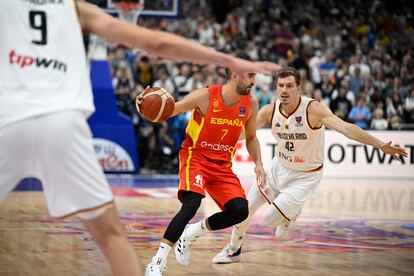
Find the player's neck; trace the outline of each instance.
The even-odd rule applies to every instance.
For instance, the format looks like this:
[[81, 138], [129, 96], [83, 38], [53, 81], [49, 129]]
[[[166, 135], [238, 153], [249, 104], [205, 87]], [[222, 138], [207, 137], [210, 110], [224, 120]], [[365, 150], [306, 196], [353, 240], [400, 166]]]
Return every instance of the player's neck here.
[[287, 117], [291, 115], [297, 108], [300, 103], [300, 97], [295, 100], [289, 103], [281, 103], [280, 106], [280, 111]]
[[231, 83], [227, 83], [222, 86], [222, 99], [225, 105], [229, 107], [230, 107], [239, 102], [241, 97], [242, 96], [238, 93], [237, 93], [235, 85], [234, 85]]

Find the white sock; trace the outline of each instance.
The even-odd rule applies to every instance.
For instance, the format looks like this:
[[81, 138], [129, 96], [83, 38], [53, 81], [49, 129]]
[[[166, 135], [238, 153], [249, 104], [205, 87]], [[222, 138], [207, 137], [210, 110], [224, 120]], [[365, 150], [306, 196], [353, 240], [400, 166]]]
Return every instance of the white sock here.
[[243, 241], [245, 232], [241, 231], [240, 232], [239, 225], [235, 225], [233, 228], [230, 243], [230, 247], [233, 251], [237, 251], [241, 246]]
[[155, 256], [154, 257], [152, 262], [159, 265], [164, 266], [165, 266], [167, 262], [167, 258], [169, 253], [172, 248], [171, 246], [163, 242], [161, 242], [159, 246], [159, 248]]
[[205, 220], [203, 220], [196, 223], [192, 224], [187, 228], [186, 233], [186, 238], [190, 240], [191, 241], [198, 237], [199, 236], [209, 231], [206, 226], [205, 224]]

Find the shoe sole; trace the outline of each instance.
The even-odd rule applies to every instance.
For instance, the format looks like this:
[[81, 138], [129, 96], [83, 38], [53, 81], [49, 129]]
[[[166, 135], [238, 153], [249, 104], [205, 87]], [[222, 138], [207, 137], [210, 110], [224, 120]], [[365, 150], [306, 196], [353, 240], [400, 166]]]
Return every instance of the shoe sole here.
[[241, 258], [239, 259], [237, 259], [225, 261], [214, 261], [211, 263], [216, 264], [228, 264], [237, 262], [241, 262]]

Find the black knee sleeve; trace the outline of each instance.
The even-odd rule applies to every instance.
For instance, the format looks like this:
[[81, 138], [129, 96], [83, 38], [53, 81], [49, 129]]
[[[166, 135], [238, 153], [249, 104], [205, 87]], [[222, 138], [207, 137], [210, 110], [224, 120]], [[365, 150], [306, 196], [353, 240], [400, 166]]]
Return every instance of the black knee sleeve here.
[[234, 225], [239, 223], [243, 221], [247, 218], [249, 213], [248, 210], [248, 203], [246, 199], [240, 198], [236, 198], [231, 200], [224, 205], [225, 211], [217, 213], [208, 218], [208, 223], [211, 230], [217, 230], [226, 228]]
[[167, 228], [165, 233], [164, 238], [173, 243], [177, 241], [184, 230], [187, 223], [193, 218], [197, 211], [201, 203], [203, 196], [200, 194], [192, 192], [186, 192], [188, 191], [182, 193], [182, 205], [179, 211], [171, 221]]

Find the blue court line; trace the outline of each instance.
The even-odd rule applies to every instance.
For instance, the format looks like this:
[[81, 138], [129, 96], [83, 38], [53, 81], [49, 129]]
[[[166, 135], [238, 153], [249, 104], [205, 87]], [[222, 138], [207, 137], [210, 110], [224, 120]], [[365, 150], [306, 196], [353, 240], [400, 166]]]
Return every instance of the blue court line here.
[[[145, 176], [141, 175], [119, 174], [108, 174], [106, 176], [109, 183], [111, 187], [116, 188], [132, 188], [155, 187], [178, 187], [178, 175], [151, 175]], [[26, 178], [21, 181], [13, 191], [43, 191], [41, 183], [38, 179], [34, 178]]]

